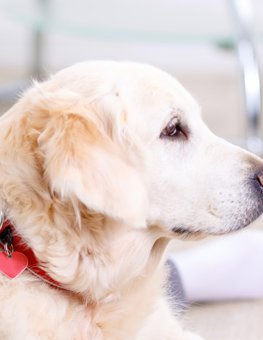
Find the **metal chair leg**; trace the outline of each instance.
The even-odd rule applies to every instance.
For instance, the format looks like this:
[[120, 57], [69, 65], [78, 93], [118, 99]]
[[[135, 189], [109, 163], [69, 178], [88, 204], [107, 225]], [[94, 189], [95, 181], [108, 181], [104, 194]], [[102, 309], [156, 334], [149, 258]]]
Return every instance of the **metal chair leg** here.
[[258, 65], [253, 44], [253, 10], [251, 0], [230, 0], [232, 7], [232, 11], [234, 15], [237, 37], [237, 48], [239, 60], [243, 75], [244, 89], [246, 111], [248, 120], [247, 135], [247, 146], [248, 150], [258, 155], [261, 155], [263, 151], [263, 147], [260, 130], [261, 95], [260, 84], [260, 77]]
[[34, 36], [33, 38], [34, 40], [33, 45], [34, 51], [32, 73], [33, 77], [39, 80], [42, 78], [44, 73], [43, 62], [44, 41], [45, 35], [43, 31], [45, 25], [49, 15], [49, 0], [37, 0], [42, 18], [43, 25], [33, 32]]
[[[31, 68], [30, 76], [36, 79], [41, 80], [45, 74], [43, 66], [44, 35], [43, 29], [47, 19], [48, 19], [49, 9], [49, 0], [37, 0], [39, 7], [40, 12], [42, 16], [43, 25], [37, 28], [33, 33], [33, 64]], [[15, 98], [27, 88], [30, 83], [29, 79], [23, 81], [13, 82], [4, 86], [1, 86], [0, 91], [0, 103], [3, 103], [11, 101]]]

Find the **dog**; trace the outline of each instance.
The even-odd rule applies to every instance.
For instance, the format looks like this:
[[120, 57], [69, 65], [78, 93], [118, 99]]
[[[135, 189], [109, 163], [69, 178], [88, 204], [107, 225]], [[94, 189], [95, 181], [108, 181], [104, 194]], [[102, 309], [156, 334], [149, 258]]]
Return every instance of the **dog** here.
[[[129, 62], [92, 61], [77, 64], [59, 72], [42, 83], [35, 82], [0, 120], [0, 199], [3, 222], [0, 230], [3, 247], [2, 256], [7, 261], [29, 261], [18, 270], [14, 267], [13, 279], [7, 276], [0, 258], [0, 321], [0, 339], [5, 340], [28, 339], [100, 340], [198, 340], [199, 336], [185, 330], [172, 314], [169, 302], [163, 295], [163, 282], [167, 275], [163, 268], [164, 252], [169, 240], [178, 237], [182, 239], [197, 239], [210, 235], [227, 234], [247, 226], [263, 212], [263, 163], [261, 159], [213, 135], [202, 121], [199, 106], [189, 93], [170, 75], [151, 66]], [[9, 229], [7, 237], [1, 234]]]

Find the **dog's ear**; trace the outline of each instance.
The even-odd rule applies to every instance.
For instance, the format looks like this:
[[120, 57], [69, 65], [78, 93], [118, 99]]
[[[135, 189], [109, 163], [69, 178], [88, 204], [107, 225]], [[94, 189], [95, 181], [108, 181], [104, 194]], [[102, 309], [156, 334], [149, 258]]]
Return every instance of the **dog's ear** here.
[[[121, 219], [135, 226], [142, 227], [146, 225], [147, 194], [143, 176], [142, 161], [143, 157], [139, 156], [138, 151], [134, 151], [135, 144], [131, 136], [128, 138], [123, 126], [122, 108], [118, 98], [112, 95], [93, 103], [82, 102], [74, 97], [74, 101], [69, 101], [69, 92], [61, 101], [57, 93], [52, 100], [47, 100], [40, 110], [48, 112], [49, 118], [38, 138], [39, 149], [42, 155], [45, 177], [51, 189], [65, 199], [70, 198], [75, 195], [80, 201], [90, 209], [97, 211], [117, 219]], [[46, 113], [41, 115], [46, 118]]]

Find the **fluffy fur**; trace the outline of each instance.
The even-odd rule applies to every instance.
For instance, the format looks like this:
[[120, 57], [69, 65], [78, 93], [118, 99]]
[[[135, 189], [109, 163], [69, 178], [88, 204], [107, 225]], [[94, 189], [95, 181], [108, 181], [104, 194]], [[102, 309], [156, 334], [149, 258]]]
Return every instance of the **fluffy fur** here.
[[[0, 189], [1, 209], [16, 227], [17, 231], [34, 252], [52, 278], [64, 284], [71, 292], [59, 290], [48, 285], [26, 271], [13, 281], [0, 274], [0, 338], [4, 340], [30, 339], [83, 340], [192, 340], [201, 338], [183, 330], [171, 313], [167, 302], [162, 295], [163, 269], [163, 254], [167, 244], [172, 237], [195, 238], [211, 234], [223, 234], [242, 228], [259, 216], [263, 210], [262, 187], [257, 176], [262, 172], [263, 164], [260, 159], [215, 137], [202, 122], [198, 105], [186, 90], [171, 76], [150, 66], [131, 63], [89, 62], [76, 65], [60, 72], [43, 83], [35, 83], [22, 97], [17, 104], [0, 119]], [[163, 132], [172, 118], [183, 129], [174, 137], [167, 137]]]

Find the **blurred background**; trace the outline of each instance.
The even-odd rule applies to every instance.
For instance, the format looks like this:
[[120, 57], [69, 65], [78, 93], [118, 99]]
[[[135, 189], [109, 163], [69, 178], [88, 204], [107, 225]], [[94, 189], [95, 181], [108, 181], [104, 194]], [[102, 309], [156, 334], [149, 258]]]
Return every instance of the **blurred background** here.
[[[128, 60], [152, 64], [172, 74], [191, 92], [201, 105], [205, 122], [215, 134], [242, 146], [251, 148], [258, 154], [262, 154], [261, 134], [262, 130], [260, 86], [259, 82], [260, 70], [263, 70], [263, 1], [255, 0], [102, 0], [0, 0], [0, 115], [13, 105], [22, 89], [34, 78], [45, 79], [48, 75], [77, 62], [95, 59]], [[253, 340], [262, 339], [263, 329], [261, 318], [263, 314], [263, 303], [259, 301], [246, 301], [203, 305], [186, 313], [186, 324], [208, 339], [226, 339]], [[186, 244], [179, 241], [173, 243], [170, 249], [175, 251], [195, 246], [190, 242]], [[254, 138], [250, 147], [246, 143], [250, 136]], [[254, 228], [262, 228], [257, 223]], [[188, 314], [192, 321], [189, 325]]]
[[[131, 60], [155, 65], [172, 74], [194, 95], [203, 108], [204, 119], [212, 131], [219, 136], [239, 142], [247, 136], [247, 117], [245, 111], [242, 74], [238, 53], [237, 43], [241, 35], [253, 41], [260, 70], [262, 68], [263, 44], [263, 2], [259, 0], [183, 0], [74, 0], [0, 0], [0, 87], [1, 114], [11, 104], [6, 102], [9, 97], [6, 90], [10, 90], [10, 84], [14, 82], [11, 90], [16, 93], [20, 82], [36, 77], [44, 78], [50, 73], [80, 61], [96, 59]], [[235, 5], [240, 4], [239, 14], [243, 21], [243, 27], [237, 22]]]

